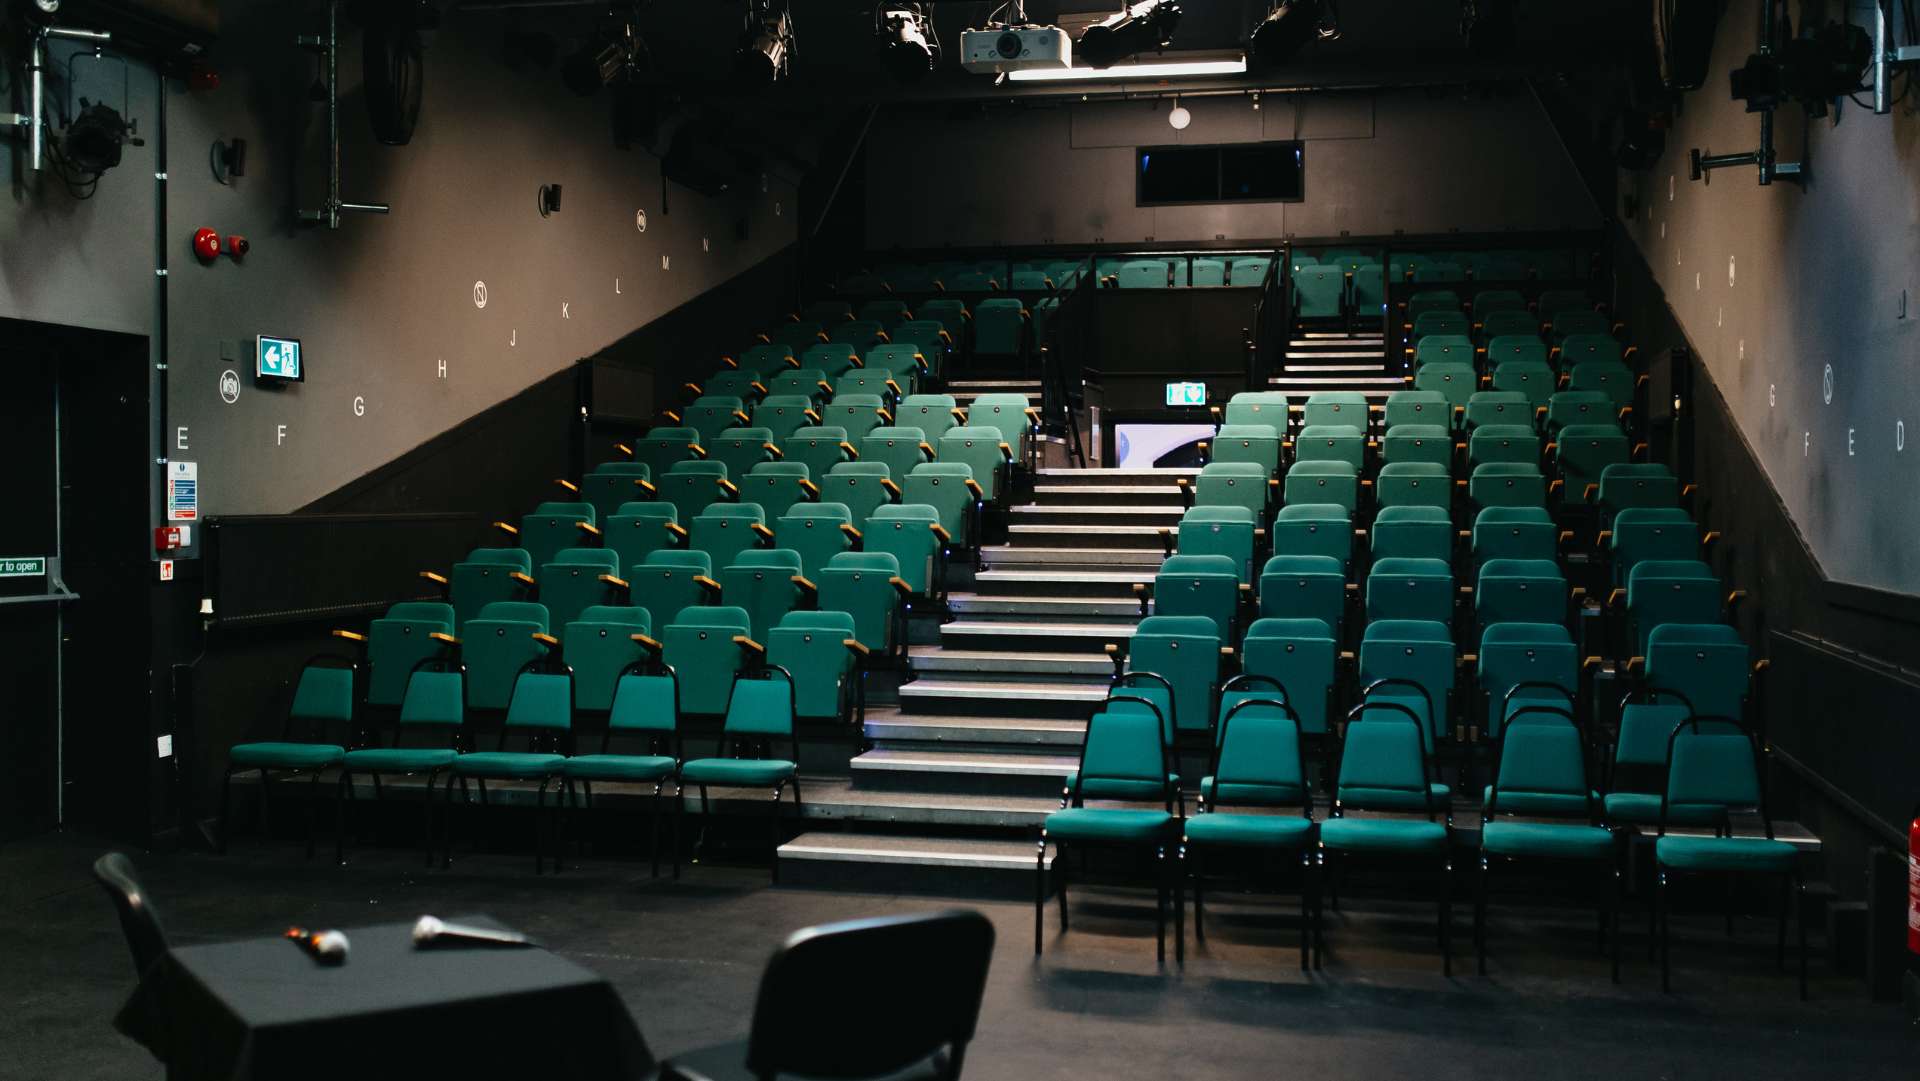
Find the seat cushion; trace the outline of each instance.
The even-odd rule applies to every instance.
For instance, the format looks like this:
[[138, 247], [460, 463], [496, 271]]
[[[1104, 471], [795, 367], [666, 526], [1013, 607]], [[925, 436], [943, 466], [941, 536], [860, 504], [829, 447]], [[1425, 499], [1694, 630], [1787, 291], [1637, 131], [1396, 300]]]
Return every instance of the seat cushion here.
[[1370, 819], [1336, 818], [1320, 823], [1320, 845], [1327, 849], [1366, 852], [1443, 852], [1448, 844], [1448, 829], [1443, 823], [1409, 819]]
[[619, 781], [655, 781], [672, 775], [677, 764], [671, 756], [647, 756], [603, 754], [570, 757], [561, 765], [561, 775], [569, 779]]
[[1051, 813], [1045, 820], [1044, 829], [1046, 838], [1058, 841], [1116, 842], [1143, 842], [1169, 838], [1175, 820], [1171, 814], [1152, 810], [1071, 808]]
[[1314, 823], [1298, 814], [1253, 815], [1215, 812], [1195, 816], [1184, 820], [1184, 836], [1189, 844], [1299, 849], [1310, 845]]
[[[1426, 811], [1429, 802], [1414, 791], [1402, 789], [1383, 789], [1344, 784], [1339, 790], [1340, 801], [1349, 807], [1361, 809], [1400, 811], [1418, 813]], [[1451, 802], [1451, 786], [1432, 781], [1429, 785], [1432, 807], [1437, 812], [1446, 812]]]
[[451, 765], [458, 756], [454, 750], [427, 748], [374, 748], [347, 752], [341, 758], [339, 764], [345, 770], [372, 773], [410, 773], [441, 769]]
[[[1661, 822], [1661, 796], [1656, 793], [1616, 792], [1607, 794], [1603, 801], [1606, 817], [1612, 824], [1657, 825]], [[1716, 805], [1683, 805], [1668, 807], [1668, 821], [1673, 824], [1700, 826], [1718, 825], [1724, 814], [1723, 809]]]
[[[1547, 816], [1587, 816], [1589, 808], [1588, 800], [1581, 796], [1565, 793], [1532, 792], [1517, 790], [1505, 790], [1500, 793], [1500, 812], [1513, 814]], [[1483, 808], [1490, 809], [1493, 787], [1483, 787]], [[1601, 801], [1595, 793], [1592, 801], [1597, 806]]]
[[1796, 850], [1786, 842], [1761, 838], [1734, 838], [1663, 836], [1656, 843], [1656, 859], [1660, 865], [1678, 870], [1695, 871], [1752, 871], [1785, 872], [1794, 870]]
[[1607, 830], [1599, 827], [1575, 824], [1493, 821], [1485, 824], [1482, 831], [1483, 848], [1487, 853], [1504, 856], [1529, 857], [1602, 861], [1612, 858], [1615, 850], [1614, 836]]
[[566, 759], [562, 755], [506, 752], [479, 752], [459, 755], [453, 762], [454, 772], [459, 775], [484, 778], [535, 779], [556, 775]]
[[[1153, 802], [1160, 802], [1167, 797], [1167, 791], [1160, 786], [1150, 781], [1113, 778], [1093, 778], [1085, 783], [1081, 793], [1083, 799]], [[1067, 774], [1064, 780], [1064, 791], [1071, 793], [1077, 781], [1078, 775], [1076, 770]], [[1180, 783], [1179, 774], [1168, 774], [1168, 787], [1177, 790]]]
[[793, 778], [797, 771], [795, 764], [787, 760], [759, 759], [707, 758], [686, 762], [681, 769], [681, 781], [686, 784], [749, 787], [764, 787], [780, 784]]
[[1215, 777], [1208, 776], [1201, 779], [1200, 792], [1212, 806], [1239, 805], [1299, 807], [1305, 797], [1303, 789], [1296, 785], [1259, 784], [1234, 782], [1218, 783]]
[[322, 768], [336, 764], [345, 753], [344, 748], [334, 745], [287, 742], [256, 742], [236, 745], [230, 749], [229, 764], [230, 769], [253, 768], [306, 769]]

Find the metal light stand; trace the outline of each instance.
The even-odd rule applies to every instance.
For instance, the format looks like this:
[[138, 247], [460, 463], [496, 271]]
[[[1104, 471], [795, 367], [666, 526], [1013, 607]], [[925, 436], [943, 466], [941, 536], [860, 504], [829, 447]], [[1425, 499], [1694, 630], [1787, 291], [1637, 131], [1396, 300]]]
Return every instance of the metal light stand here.
[[33, 31], [29, 48], [30, 94], [30, 111], [26, 114], [0, 113], [0, 126], [26, 128], [30, 143], [30, 168], [37, 173], [43, 169], [46, 146], [46, 126], [44, 122], [45, 74], [47, 61], [46, 42], [49, 38], [87, 42], [102, 46], [113, 39], [109, 32], [46, 25]]
[[1878, 0], [1873, 27], [1872, 62], [1873, 111], [1877, 116], [1891, 113], [1892, 105], [1889, 95], [1890, 77], [1896, 69], [1920, 61], [1920, 45], [1893, 46], [1891, 42], [1892, 34], [1891, 23], [1896, 0]]
[[[1757, 183], [1762, 186], [1770, 186], [1776, 178], [1804, 186], [1806, 178], [1805, 162], [1781, 162], [1776, 159], [1773, 136], [1775, 106], [1770, 106], [1760, 111], [1760, 133], [1758, 149], [1748, 152], [1720, 155], [1703, 155], [1698, 148], [1690, 149], [1690, 180], [1704, 181], [1712, 170], [1733, 166], [1750, 165], [1757, 166]], [[1776, 35], [1776, 0], [1762, 0], [1762, 22], [1758, 51], [1759, 55], [1769, 57], [1773, 55]]]
[[299, 211], [299, 219], [303, 224], [323, 225], [330, 229], [339, 229], [342, 211], [382, 214], [388, 214], [392, 208], [387, 203], [350, 203], [342, 200], [341, 191], [338, 72], [338, 30], [339, 0], [330, 0], [325, 38], [315, 35], [301, 35], [296, 40], [297, 44], [319, 54], [324, 58], [329, 149], [329, 183], [327, 200], [323, 209]]

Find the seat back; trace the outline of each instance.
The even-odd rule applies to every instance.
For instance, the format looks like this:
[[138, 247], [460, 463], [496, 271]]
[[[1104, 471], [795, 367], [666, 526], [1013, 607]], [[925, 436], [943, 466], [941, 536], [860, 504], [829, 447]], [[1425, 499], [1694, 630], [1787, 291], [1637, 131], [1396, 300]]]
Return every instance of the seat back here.
[[1650, 637], [1654, 629], [1664, 624], [1708, 624], [1722, 621], [1722, 586], [1710, 567], [1698, 560], [1642, 560], [1635, 564], [1628, 576], [1626, 603], [1632, 630], [1632, 650], [1635, 655], [1646, 655]]
[[997, 431], [1001, 441], [1007, 443], [1017, 461], [1026, 455], [1036, 417], [1027, 396], [1019, 394], [994, 393], [978, 395], [967, 407], [965, 426], [975, 428], [985, 427]]
[[1292, 275], [1295, 315], [1299, 318], [1320, 320], [1338, 318], [1346, 312], [1346, 273], [1340, 266], [1304, 265], [1294, 267]]
[[703, 585], [703, 579], [711, 582], [712, 568], [711, 558], [703, 551], [661, 549], [649, 554], [643, 564], [629, 569], [630, 594], [636, 602], [647, 606], [658, 625], [665, 626], [676, 622], [682, 610], [704, 603], [710, 590]]
[[1245, 675], [1273, 680], [1281, 686], [1303, 733], [1317, 737], [1330, 732], [1330, 705], [1338, 653], [1337, 628], [1318, 618], [1262, 617], [1251, 624], [1243, 641], [1243, 668]]
[[1454, 580], [1448, 564], [1444, 560], [1401, 558], [1396, 557], [1376, 561], [1367, 579], [1365, 603], [1367, 620], [1418, 620], [1446, 624], [1452, 620], [1454, 597]]
[[99, 857], [92, 866], [92, 873], [113, 905], [133, 960], [137, 978], [143, 978], [168, 950], [169, 942], [150, 895], [137, 880], [131, 860], [122, 853], [110, 852]]
[[557, 552], [553, 561], [541, 567], [539, 575], [539, 603], [547, 608], [548, 625], [564, 640], [566, 627], [588, 606], [610, 603], [618, 598], [620, 591], [620, 561], [617, 551], [601, 548], [573, 548]]
[[1174, 725], [1180, 730], [1205, 731], [1214, 719], [1213, 696], [1218, 678], [1222, 637], [1214, 620], [1202, 616], [1156, 615], [1141, 621], [1129, 647], [1128, 665], [1131, 671], [1155, 673], [1168, 681], [1174, 690]]
[[414, 672], [407, 681], [403, 699], [397, 717], [397, 728], [426, 728], [452, 732], [462, 728], [465, 720], [467, 681], [460, 671], [423, 668]]
[[[850, 359], [853, 354], [850, 345], [814, 347], [827, 353], [818, 356], [810, 349], [801, 367], [780, 373], [767, 382], [768, 396], [791, 397], [803, 397], [816, 406], [834, 395], [834, 386], [830, 379], [854, 367]], [[837, 366], [837, 370], [832, 370], [830, 366]]]
[[1396, 557], [1437, 559], [1451, 561], [1455, 538], [1450, 514], [1447, 509], [1434, 506], [1413, 505], [1384, 507], [1377, 513], [1369, 537], [1372, 556], [1376, 561]]
[[1550, 706], [1532, 706], [1513, 717], [1513, 725], [1499, 737], [1498, 759], [1485, 805], [1485, 814], [1511, 813], [1532, 816], [1565, 816], [1593, 820], [1595, 809], [1585, 763], [1585, 738], [1569, 712]]
[[1528, 508], [1544, 508], [1546, 504], [1547, 483], [1538, 467], [1530, 464], [1494, 462], [1475, 466], [1468, 479], [1469, 500], [1478, 508], [1501, 507]]
[[1233, 259], [1229, 266], [1229, 284], [1236, 287], [1258, 286], [1263, 284], [1272, 264], [1272, 259], [1265, 257], [1242, 257]]
[[594, 506], [596, 521], [603, 521], [614, 514], [623, 503], [651, 499], [651, 469], [646, 463], [634, 461], [604, 462], [583, 477], [580, 484], [580, 497]]
[[1376, 481], [1376, 504], [1382, 510], [1423, 507], [1445, 511], [1451, 508], [1454, 484], [1445, 465], [1428, 462], [1397, 462], [1384, 465]]
[[1530, 425], [1498, 423], [1483, 425], [1474, 429], [1468, 440], [1469, 461], [1471, 467], [1491, 462], [1537, 465], [1540, 459], [1540, 444]]
[[1030, 314], [1020, 300], [1013, 298], [995, 298], [980, 301], [975, 307], [973, 348], [975, 356], [1012, 356], [1024, 354], [1027, 343], [1027, 331]]
[[1389, 435], [1396, 426], [1406, 424], [1451, 427], [1451, 409], [1444, 397], [1437, 392], [1418, 390], [1397, 390], [1389, 395], [1385, 404], [1384, 419]]
[[822, 477], [835, 465], [851, 459], [853, 448], [847, 431], [843, 426], [833, 425], [809, 426], [798, 428], [779, 442], [785, 463], [805, 465], [810, 478]]
[[1493, 390], [1477, 392], [1469, 397], [1464, 418], [1465, 426], [1470, 430], [1489, 425], [1516, 426], [1531, 426], [1533, 407], [1527, 396], [1517, 391]]
[[1177, 541], [1179, 554], [1200, 556], [1211, 555], [1224, 556], [1232, 560], [1232, 568], [1240, 583], [1251, 584], [1253, 577], [1253, 557], [1257, 516], [1254, 511], [1238, 506], [1197, 506], [1184, 513], [1178, 528]]
[[1693, 715], [1738, 720], [1744, 718], [1749, 686], [1749, 652], [1735, 628], [1722, 624], [1666, 624], [1656, 628], [1650, 633], [1646, 665], [1646, 683], [1650, 688], [1682, 694]]
[[842, 643], [857, 636], [852, 614], [833, 611], [797, 611], [788, 613], [760, 639], [766, 643], [768, 663], [793, 674], [795, 681], [795, 707], [798, 717], [839, 719], [846, 716], [855, 655]]
[[1414, 389], [1438, 392], [1456, 412], [1464, 409], [1475, 392], [1477, 381], [1473, 367], [1469, 364], [1449, 362], [1436, 362], [1423, 365], [1416, 370], [1414, 378]]
[[896, 583], [901, 582], [899, 561], [890, 551], [844, 552], [833, 556], [815, 577], [819, 590], [819, 605], [822, 610], [847, 612], [854, 617], [856, 638], [874, 650], [891, 651], [897, 640], [895, 625], [900, 612], [901, 598]]
[[744, 610], [733, 606], [692, 606], [684, 609], [662, 630], [663, 659], [678, 679], [681, 709], [688, 713], [706, 715], [729, 713], [729, 692], [742, 665], [742, 649], [732, 638], [750, 631], [750, 618]]
[[1139, 259], [1123, 262], [1114, 273], [1115, 285], [1120, 288], [1141, 288], [1164, 289], [1170, 287], [1172, 272], [1167, 260]]
[[1266, 560], [1259, 581], [1259, 615], [1262, 620], [1270, 618], [1310, 618], [1322, 622], [1330, 635], [1337, 638], [1342, 626], [1346, 602], [1345, 571], [1340, 560], [1324, 555], [1275, 555]]
[[700, 436], [698, 441], [704, 444], [727, 428], [747, 423], [742, 400], [737, 397], [705, 395], [696, 399], [683, 409], [682, 418], [685, 425], [694, 429]]
[[633, 634], [651, 635], [652, 631], [651, 613], [644, 607], [590, 606], [565, 628], [565, 659], [574, 672], [573, 690], [576, 709], [602, 713], [612, 707], [620, 674], [630, 666], [645, 659], [645, 651], [631, 639]]
[[826, 327], [826, 340], [830, 343], [844, 343], [858, 350], [864, 350], [872, 346], [886, 343], [890, 340], [881, 323], [871, 320], [845, 320]]
[[1301, 724], [1288, 705], [1253, 690], [1254, 697], [1245, 698], [1224, 709], [1219, 724], [1210, 775], [1214, 784], [1205, 794], [1211, 805], [1301, 806], [1309, 803]]
[[[1452, 314], [1459, 317], [1465, 323], [1466, 317], [1457, 294], [1447, 289], [1423, 290], [1414, 293], [1407, 302], [1407, 318], [1418, 327], [1421, 317], [1428, 312]], [[1417, 265], [1415, 269], [1432, 264], [1428, 262]]]
[[1264, 519], [1274, 492], [1274, 486], [1268, 474], [1257, 464], [1244, 462], [1215, 462], [1204, 465], [1192, 483], [1194, 488], [1193, 507], [1230, 507], [1244, 509], [1258, 519]]
[[1171, 801], [1170, 762], [1163, 736], [1163, 719], [1142, 700], [1121, 694], [1089, 719], [1082, 746], [1080, 762], [1067, 798], [1077, 807], [1089, 795], [1099, 798], [1122, 796], [1143, 800]]
[[461, 647], [461, 659], [467, 670], [465, 693], [468, 706], [482, 710], [505, 711], [510, 704], [516, 680], [527, 665], [546, 656], [549, 648], [534, 636], [549, 634], [550, 625], [545, 605], [507, 602], [490, 606], [466, 625]]
[[1662, 802], [1661, 832], [1676, 810], [1685, 809], [1690, 819], [1703, 809], [1715, 809], [1722, 815], [1732, 810], [1758, 809], [1768, 837], [1772, 838], [1772, 823], [1767, 816], [1759, 766], [1760, 746], [1755, 734], [1741, 726], [1725, 724], [1727, 718], [1694, 716], [1679, 724], [1669, 736], [1666, 786]]
[[1410, 340], [1416, 344], [1429, 336], [1442, 335], [1468, 337], [1471, 332], [1471, 323], [1467, 316], [1454, 305], [1444, 309], [1431, 309], [1423, 311], [1411, 319], [1413, 325]]
[[[746, 1068], [754, 1077], [803, 1076], [833, 1080], [890, 1076], [942, 1053], [957, 1066], [974, 1035], [994, 944], [994, 928], [984, 916], [970, 910], [866, 919], [807, 928], [790, 936], [775, 953], [762, 976], [746, 1053]], [[875, 989], [914, 987], [913, 994], [877, 994], [857, 1012], [820, 989], [844, 984]]]
[[1482, 632], [1491, 625], [1506, 622], [1565, 625], [1568, 617], [1568, 584], [1557, 563], [1550, 560], [1518, 559], [1494, 559], [1480, 566], [1474, 598], [1477, 625]]
[[604, 547], [618, 554], [622, 567], [630, 570], [644, 563], [652, 553], [674, 547], [677, 543], [675, 533], [669, 526], [678, 524], [678, 512], [671, 502], [636, 502], [622, 505], [616, 514], [605, 521], [602, 538]]
[[1555, 390], [1555, 374], [1546, 362], [1535, 360], [1509, 360], [1494, 370], [1492, 384], [1495, 390], [1521, 394], [1532, 411], [1545, 407]]
[[1470, 539], [1475, 573], [1490, 560], [1503, 558], [1553, 560], [1558, 554], [1558, 528], [1546, 510], [1538, 506], [1488, 506], [1475, 516]]
[[1615, 463], [1603, 467], [1599, 483], [1598, 500], [1603, 509], [1610, 514], [1626, 508], [1663, 507], [1677, 507], [1680, 499], [1680, 482], [1665, 465], [1656, 463], [1631, 464]]
[[902, 504], [929, 506], [935, 511], [937, 521], [948, 533], [954, 544], [963, 547], [971, 547], [975, 542], [972, 532], [972, 509], [976, 500], [968, 482], [973, 480], [971, 467], [963, 462], [934, 462], [919, 465], [900, 483]]
[[970, 467], [973, 479], [980, 487], [982, 500], [989, 502], [997, 500], [1010, 460], [1014, 453], [1012, 444], [1006, 442], [999, 428], [967, 425], [954, 428], [939, 440], [937, 458], [939, 462], [964, 464]]
[[962, 416], [957, 414], [956, 400], [950, 394], [914, 394], [902, 399], [895, 412], [898, 425], [919, 429], [928, 442], [934, 441], [958, 424]]
[[563, 670], [559, 672], [523, 671], [515, 679], [504, 718], [502, 738], [509, 729], [535, 730], [545, 733], [568, 732], [571, 728], [574, 707], [572, 675]]
[[1290, 505], [1300, 504], [1319, 505], [1338, 504], [1349, 519], [1358, 507], [1359, 480], [1356, 467], [1346, 461], [1296, 461], [1287, 472], [1283, 487], [1285, 502]]
[[885, 463], [890, 478], [905, 478], [916, 465], [932, 460], [933, 451], [925, 433], [920, 427], [902, 426], [878, 426], [859, 442], [861, 463]]
[[760, 463], [737, 480], [742, 503], [760, 506], [767, 520], [779, 518], [794, 504], [809, 499], [810, 469], [806, 464], [797, 462], [776, 461]]
[[657, 427], [633, 442], [634, 461], [647, 466], [651, 475], [656, 477], [666, 472], [673, 464], [697, 457], [700, 433], [692, 427]]
[[1210, 442], [1210, 461], [1224, 463], [1247, 463], [1257, 465], [1269, 476], [1278, 470], [1281, 452], [1281, 429], [1263, 424], [1229, 424], [1221, 427]]
[[1274, 554], [1320, 555], [1336, 558], [1344, 568], [1351, 561], [1353, 542], [1351, 511], [1347, 506], [1334, 503], [1307, 503], [1291, 498], [1277, 513], [1271, 531]]
[[835, 502], [797, 504], [774, 524], [774, 547], [798, 552], [802, 561], [802, 574], [811, 578], [836, 554], [850, 550], [854, 543], [851, 533], [851, 512], [844, 503]]
[[1223, 640], [1230, 640], [1235, 627], [1240, 581], [1236, 559], [1220, 554], [1188, 554], [1184, 552], [1166, 559], [1156, 577], [1154, 587], [1154, 612], [1160, 615], [1205, 617], [1212, 623]]
[[1233, 395], [1225, 407], [1223, 422], [1229, 425], [1264, 425], [1284, 433], [1291, 428], [1288, 396], [1284, 392], [1266, 391], [1243, 391]]
[[456, 632], [453, 606], [441, 604], [428, 607], [417, 603], [403, 610], [399, 604], [391, 607], [387, 616], [371, 621], [367, 635], [366, 654], [369, 672], [366, 699], [369, 705], [384, 707], [399, 706], [405, 693], [408, 678], [422, 662], [445, 653], [451, 644], [433, 637], [437, 634], [451, 636]]
[[1572, 713], [1579, 687], [1579, 659], [1572, 639], [1564, 626], [1556, 623], [1507, 622], [1489, 626], [1481, 639], [1476, 682], [1486, 698], [1486, 711], [1480, 722], [1487, 736], [1499, 739], [1516, 710], [1531, 704], [1543, 704]]
[[1543, 365], [1548, 363], [1549, 358], [1546, 344], [1534, 334], [1503, 334], [1489, 339], [1486, 351], [1487, 364], [1496, 371], [1508, 363], [1537, 363]]
[[1367, 442], [1363, 429], [1346, 424], [1308, 425], [1301, 428], [1295, 440], [1295, 462], [1342, 462], [1352, 467], [1356, 474], [1364, 467]]
[[716, 395], [738, 397], [744, 402], [755, 401], [766, 393], [766, 386], [755, 372], [735, 369], [727, 369], [712, 374], [702, 381], [700, 387], [703, 392]]
[[794, 687], [785, 673], [769, 670], [763, 677], [752, 677], [734, 674], [726, 701], [723, 737], [742, 737], [792, 740], [795, 736]]
[[864, 531], [866, 522], [875, 508], [893, 501], [896, 487], [891, 480], [892, 471], [884, 462], [869, 462], [864, 459], [835, 466], [819, 483], [822, 499], [838, 503], [848, 509], [853, 527]]
[[1502, 339], [1530, 340], [1540, 345], [1539, 359], [1545, 360], [1549, 357], [1544, 342], [1540, 337], [1540, 321], [1532, 314], [1523, 310], [1502, 310], [1489, 313], [1481, 322], [1481, 338], [1489, 343], [1488, 357], [1490, 364], [1497, 364], [1492, 347]]
[[1335, 798], [1336, 810], [1374, 810], [1400, 812], [1425, 811], [1431, 820], [1434, 811], [1418, 719], [1399, 707], [1370, 707], [1365, 718], [1348, 724], [1343, 744]]
[[1455, 685], [1456, 657], [1449, 629], [1445, 623], [1427, 621], [1384, 619], [1369, 624], [1359, 651], [1360, 678], [1359, 684], [1368, 705], [1378, 697], [1389, 699], [1418, 699], [1426, 716], [1425, 742], [1430, 749], [1447, 722], [1449, 697]]
[[934, 529], [939, 523], [939, 512], [929, 504], [882, 505], [869, 517], [863, 539], [863, 550], [870, 552], [884, 552], [895, 557], [900, 577], [916, 596], [929, 596], [934, 579], [934, 570], [941, 548], [941, 539]]
[[748, 503], [731, 504], [715, 502], [694, 517], [690, 525], [689, 549], [707, 554], [710, 567], [723, 568], [735, 563], [742, 553], [757, 547], [772, 535], [765, 525], [764, 511], [758, 504]]
[[1347, 425], [1363, 430], [1370, 426], [1370, 414], [1367, 398], [1363, 393], [1348, 391], [1323, 391], [1310, 394], [1304, 405], [1303, 424], [1307, 426], [1330, 425]]
[[[797, 355], [793, 346], [780, 340], [754, 346], [744, 351], [736, 360], [740, 370], [750, 372], [762, 381], [781, 371], [794, 366], [794, 359]], [[816, 337], [802, 347], [819, 342]]]
[[1414, 362], [1417, 369], [1434, 363], [1473, 364], [1475, 357], [1475, 349], [1471, 340], [1466, 335], [1440, 334], [1430, 334], [1419, 339], [1415, 347]]
[[804, 425], [821, 423], [821, 418], [813, 408], [811, 399], [804, 395], [769, 395], [753, 407], [750, 426], [767, 429], [775, 442], [782, 440]]
[[550, 562], [555, 554], [562, 549], [573, 547], [592, 535], [595, 519], [592, 505], [584, 502], [550, 502], [540, 504], [535, 511], [522, 517], [519, 524], [518, 545], [527, 551], [534, 567]]

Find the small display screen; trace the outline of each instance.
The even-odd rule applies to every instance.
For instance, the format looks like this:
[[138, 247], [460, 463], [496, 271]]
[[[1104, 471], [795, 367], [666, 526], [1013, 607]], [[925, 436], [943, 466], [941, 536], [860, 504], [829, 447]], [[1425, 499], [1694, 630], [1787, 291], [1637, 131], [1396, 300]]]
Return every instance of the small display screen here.
[[301, 342], [297, 339], [262, 336], [257, 337], [256, 364], [256, 378], [261, 381], [280, 382], [296, 382], [304, 380], [304, 369]]
[[1171, 406], [1203, 406], [1207, 404], [1207, 390], [1205, 382], [1171, 382], [1166, 385], [1166, 405]]

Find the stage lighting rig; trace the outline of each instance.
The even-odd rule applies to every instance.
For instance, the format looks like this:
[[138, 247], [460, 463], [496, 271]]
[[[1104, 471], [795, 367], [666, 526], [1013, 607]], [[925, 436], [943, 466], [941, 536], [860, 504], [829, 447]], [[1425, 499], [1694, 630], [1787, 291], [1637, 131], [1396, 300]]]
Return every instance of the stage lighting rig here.
[[885, 2], [876, 7], [876, 36], [883, 64], [898, 82], [912, 82], [923, 78], [938, 65], [940, 57], [940, 46], [933, 24], [931, 3]]
[[736, 73], [741, 83], [750, 86], [772, 86], [789, 74], [795, 46], [792, 15], [784, 0], [777, 5], [771, 0], [748, 0], [740, 46], [736, 54]]
[[1251, 68], [1271, 70], [1288, 62], [1306, 45], [1316, 40], [1336, 40], [1339, 36], [1337, 11], [1331, 0], [1277, 0], [1254, 27], [1249, 36], [1248, 62]]
[[1119, 61], [1140, 53], [1165, 49], [1169, 45], [1182, 14], [1181, 5], [1173, 0], [1142, 0], [1126, 6], [1109, 18], [1085, 28], [1075, 46], [1075, 52], [1090, 66], [1097, 69], [1107, 68]]
[[564, 62], [561, 69], [562, 80], [569, 89], [583, 97], [590, 97], [636, 70], [643, 47], [635, 26], [638, 4], [624, 14], [611, 14]]

